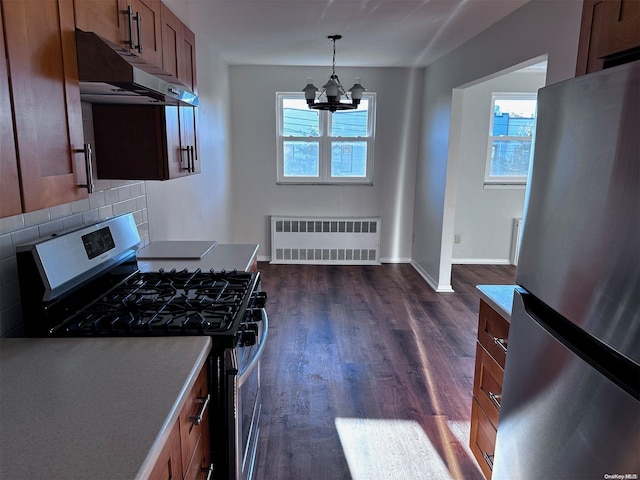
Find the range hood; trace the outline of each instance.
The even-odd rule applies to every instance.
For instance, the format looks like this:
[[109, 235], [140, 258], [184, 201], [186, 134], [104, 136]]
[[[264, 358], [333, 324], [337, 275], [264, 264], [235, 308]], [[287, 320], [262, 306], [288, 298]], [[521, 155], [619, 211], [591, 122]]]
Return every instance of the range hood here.
[[133, 104], [198, 106], [198, 97], [183, 86], [170, 83], [173, 77], [163, 70], [148, 63], [126, 50], [104, 40], [94, 33], [76, 30], [77, 57], [81, 99], [93, 103]]

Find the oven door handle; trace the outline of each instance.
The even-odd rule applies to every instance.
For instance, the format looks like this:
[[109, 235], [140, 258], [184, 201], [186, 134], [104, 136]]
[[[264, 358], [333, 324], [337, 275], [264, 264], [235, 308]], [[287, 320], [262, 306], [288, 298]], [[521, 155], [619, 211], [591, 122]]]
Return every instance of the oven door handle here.
[[241, 386], [245, 378], [249, 376], [255, 367], [258, 363], [263, 351], [266, 342], [268, 331], [268, 318], [266, 310], [263, 308], [259, 310], [261, 310], [262, 316], [262, 326], [263, 326], [258, 348], [250, 362], [245, 366], [238, 372], [238, 386]]

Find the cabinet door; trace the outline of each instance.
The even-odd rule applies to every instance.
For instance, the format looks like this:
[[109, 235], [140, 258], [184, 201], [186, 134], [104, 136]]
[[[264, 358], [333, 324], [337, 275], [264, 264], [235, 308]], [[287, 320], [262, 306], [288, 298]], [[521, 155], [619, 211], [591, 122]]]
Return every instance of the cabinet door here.
[[576, 70], [576, 76], [602, 70], [603, 66], [603, 60], [598, 57], [598, 52], [601, 41], [604, 4], [604, 0], [584, 0], [582, 14]]
[[[115, 44], [125, 46], [127, 41], [132, 41], [129, 37], [129, 27], [128, 18], [125, 13], [126, 9], [126, 3], [122, 0], [74, 0], [75, 14], [75, 23], [77, 28], [86, 32], [92, 32]], [[130, 31], [133, 32], [133, 24]]]
[[8, 75], [6, 60], [6, 54], [2, 24], [2, 4], [0, 4], [0, 218], [18, 214], [22, 212], [17, 162], [13, 124], [13, 117], [9, 92]]
[[77, 185], [87, 183], [83, 151], [83, 137], [74, 30], [74, 16], [72, 0], [42, 0], [37, 2], [18, 0], [2, 0], [6, 45], [15, 118], [15, 131], [23, 197], [23, 209], [27, 212], [88, 197], [87, 191]]
[[130, 3], [138, 19], [135, 23], [137, 44], [135, 50], [139, 56], [155, 66], [162, 67], [161, 8], [161, 0], [131, 0]]
[[617, 54], [636, 47], [640, 47], [640, 1], [636, 0], [605, 0], [603, 7], [602, 40], [599, 46], [598, 55], [601, 58]]
[[149, 476], [149, 480], [177, 480], [183, 478], [183, 471], [180, 438], [179, 424], [176, 422]]
[[178, 50], [182, 43], [183, 28], [183, 24], [167, 6], [162, 3], [161, 8], [162, 36], [162, 69], [179, 79], [181, 71], [183, 70], [183, 57]]

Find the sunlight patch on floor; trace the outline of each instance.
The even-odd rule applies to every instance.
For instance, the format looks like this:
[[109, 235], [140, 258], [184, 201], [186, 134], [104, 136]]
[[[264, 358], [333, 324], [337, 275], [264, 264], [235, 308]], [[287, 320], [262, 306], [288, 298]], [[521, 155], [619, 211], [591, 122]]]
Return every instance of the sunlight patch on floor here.
[[399, 478], [406, 480], [433, 478], [451, 479], [451, 474], [422, 428], [417, 422], [408, 420], [347, 418], [335, 418], [335, 423], [351, 475], [352, 480], [395, 480]]

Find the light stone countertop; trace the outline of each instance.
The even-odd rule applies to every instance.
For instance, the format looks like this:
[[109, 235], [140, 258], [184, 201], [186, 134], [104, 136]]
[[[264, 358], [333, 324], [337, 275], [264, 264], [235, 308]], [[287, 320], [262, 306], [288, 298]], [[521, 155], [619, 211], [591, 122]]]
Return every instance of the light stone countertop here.
[[486, 302], [504, 318], [508, 321], [510, 321], [511, 315], [514, 292], [517, 286], [518, 285], [477, 285], [476, 288], [480, 297]]
[[70, 339], [0, 338], [0, 478], [9, 480], [52, 479], [114, 480], [146, 477], [153, 466], [186, 399], [185, 395], [193, 386], [211, 348], [211, 338], [204, 336], [187, 337], [137, 338], [89, 338]]
[[[178, 258], [169, 259], [165, 258], [159, 259], [139, 259], [137, 263], [140, 270], [144, 272], [153, 271], [157, 271], [161, 268], [168, 271], [174, 268], [178, 270], [188, 269], [189, 271], [193, 271], [198, 268], [204, 271], [208, 271], [212, 269], [218, 271], [223, 269], [228, 271], [236, 269], [240, 271], [248, 271], [256, 257], [259, 246], [259, 244], [216, 244], [209, 252], [200, 259]], [[181, 242], [176, 242], [176, 247], [179, 248]]]

